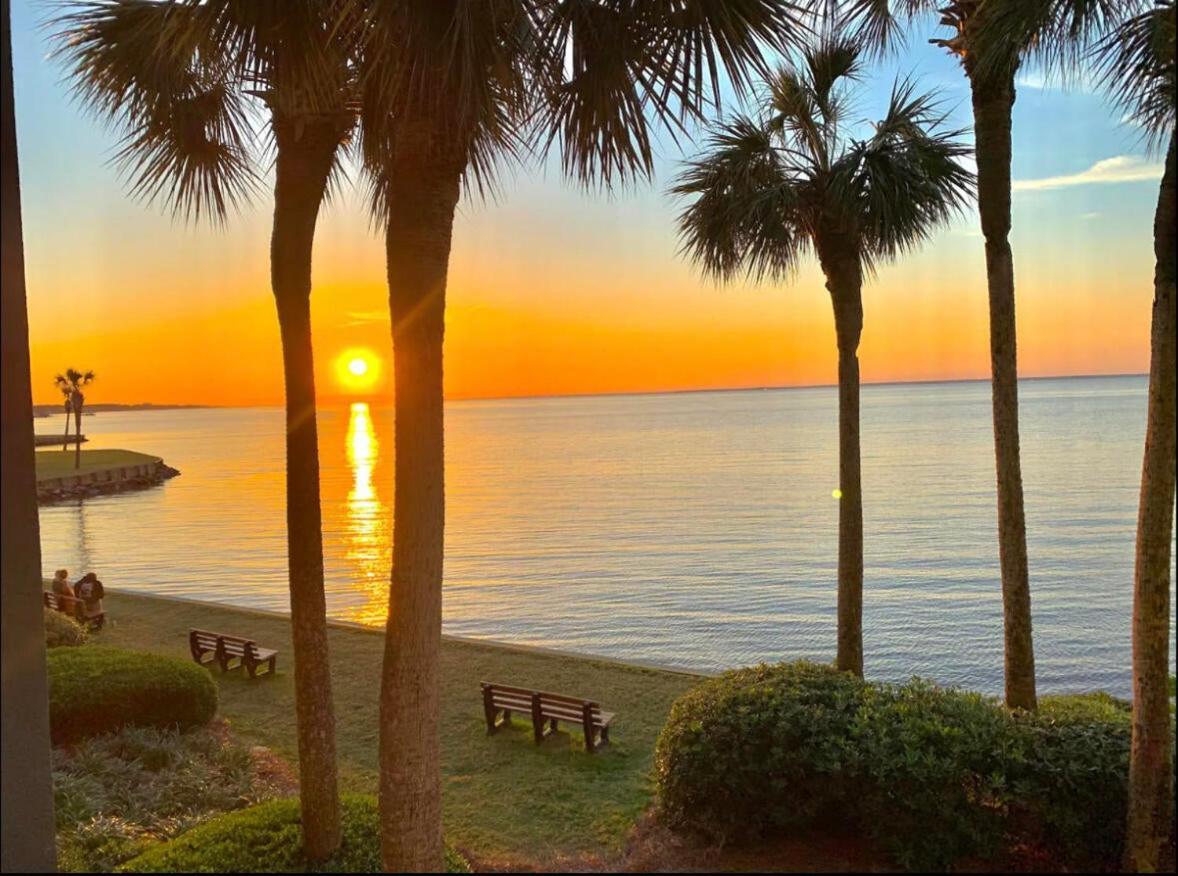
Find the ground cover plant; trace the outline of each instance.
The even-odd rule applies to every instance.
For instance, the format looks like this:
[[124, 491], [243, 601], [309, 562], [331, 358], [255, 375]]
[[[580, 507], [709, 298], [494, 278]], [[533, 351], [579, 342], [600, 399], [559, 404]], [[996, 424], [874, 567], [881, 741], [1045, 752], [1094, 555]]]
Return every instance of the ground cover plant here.
[[288, 791], [280, 776], [263, 767], [248, 748], [230, 739], [221, 726], [184, 731], [146, 727], [130, 727], [53, 750], [53, 773], [59, 864], [62, 870], [81, 872], [108, 871], [160, 841], [170, 839], [212, 815], [246, 806]]
[[[375, 797], [366, 795], [346, 795], [342, 801], [343, 840], [339, 849], [328, 861], [312, 866], [308, 864], [303, 850], [298, 799], [292, 798], [272, 801], [214, 818], [168, 842], [156, 845], [120, 868], [124, 872], [379, 872], [381, 868], [378, 816]], [[445, 860], [447, 873], [471, 872], [469, 866], [459, 853], [447, 846]]]
[[46, 637], [46, 644], [48, 648], [76, 646], [86, 643], [88, 636], [86, 628], [71, 617], [61, 612], [46, 608], [44, 612], [44, 621]]

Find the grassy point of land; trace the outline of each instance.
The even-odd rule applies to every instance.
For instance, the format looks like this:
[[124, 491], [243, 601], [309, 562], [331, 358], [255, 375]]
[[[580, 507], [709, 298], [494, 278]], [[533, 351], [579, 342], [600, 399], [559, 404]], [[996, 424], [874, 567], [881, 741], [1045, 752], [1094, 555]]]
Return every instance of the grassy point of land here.
[[[654, 744], [674, 699], [696, 681], [690, 675], [446, 638], [442, 652], [442, 755], [444, 821], [447, 840], [485, 866], [544, 866], [546, 862], [590, 861], [620, 854], [627, 833], [652, 800], [650, 774]], [[279, 648], [279, 671], [273, 679], [248, 680], [242, 673], [214, 674], [220, 689], [220, 712], [238, 736], [273, 749], [295, 762], [294, 691], [289, 621], [281, 615], [107, 591], [106, 611], [113, 624], [92, 637], [92, 642], [188, 657], [187, 631], [194, 627], [250, 636], [263, 646]], [[332, 626], [329, 633], [342, 790], [375, 793], [377, 785], [378, 707], [384, 631]], [[612, 732], [613, 744], [595, 756], [584, 753], [579, 729], [560, 733], [540, 747], [533, 745], [530, 727], [517, 717], [515, 730], [486, 736], [479, 681], [490, 680], [594, 698], [617, 716]]]
[[159, 461], [159, 457], [132, 451], [113, 449], [91, 450], [81, 450], [81, 468], [74, 468], [75, 452], [72, 446], [66, 451], [62, 451], [60, 447], [40, 449], [35, 453], [37, 481], [88, 473], [105, 470], [147, 464]]

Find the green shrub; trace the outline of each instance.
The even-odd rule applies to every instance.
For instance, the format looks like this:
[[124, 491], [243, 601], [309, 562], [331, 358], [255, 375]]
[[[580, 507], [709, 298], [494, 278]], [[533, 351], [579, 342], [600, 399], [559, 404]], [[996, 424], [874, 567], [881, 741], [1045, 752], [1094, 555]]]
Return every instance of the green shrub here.
[[850, 736], [857, 797], [847, 803], [855, 808], [863, 829], [905, 869], [944, 869], [963, 856], [990, 856], [1000, 847], [1005, 827], [1000, 803], [1004, 787], [1002, 768], [1010, 747], [1012, 722], [1009, 714], [991, 699], [914, 679], [906, 685], [867, 684]]
[[[266, 803], [215, 818], [166, 843], [160, 844], [128, 862], [120, 869], [124, 872], [307, 872], [311, 867], [303, 855], [298, 798], [287, 798]], [[315, 868], [315, 872], [380, 872], [379, 821], [375, 797], [356, 795], [342, 798], [343, 840], [341, 848], [333, 858]], [[447, 872], [470, 872], [470, 868], [460, 854], [447, 847], [446, 866]]]
[[69, 616], [60, 612], [46, 608], [44, 612], [44, 622], [47, 648], [52, 648], [66, 646], [76, 646], [84, 644], [88, 636], [86, 628]]
[[57, 745], [116, 730], [126, 725], [187, 728], [208, 723], [217, 711], [217, 688], [207, 670], [184, 660], [152, 654], [93, 646], [53, 649], [48, 655], [51, 737]]
[[1075, 869], [1099, 870], [1117, 868], [1123, 859], [1131, 736], [1131, 704], [1102, 693], [1073, 696], [1042, 697], [1037, 714], [1020, 713], [1017, 717], [1022, 757], [1012, 758], [1008, 766], [1013, 821], [1050, 849], [1057, 858]]
[[810, 662], [769, 665], [731, 671], [688, 692], [675, 703], [657, 744], [655, 763], [662, 815], [672, 827], [694, 830], [721, 841], [806, 821], [846, 797], [849, 730], [859, 710], [864, 684], [852, 675]]
[[1043, 698], [1038, 713], [1010, 712], [994, 699], [914, 680], [904, 685], [868, 684], [813, 664], [799, 663], [737, 671], [699, 685], [676, 702], [656, 748], [656, 775], [662, 816], [672, 827], [726, 840], [781, 826], [801, 826], [828, 812], [853, 823], [890, 853], [901, 867], [913, 869], [946, 868], [966, 858], [987, 858], [1011, 842], [1047, 851], [1058, 863], [1076, 869], [1113, 868], [1122, 858], [1130, 737], [1129, 705], [1104, 694]]

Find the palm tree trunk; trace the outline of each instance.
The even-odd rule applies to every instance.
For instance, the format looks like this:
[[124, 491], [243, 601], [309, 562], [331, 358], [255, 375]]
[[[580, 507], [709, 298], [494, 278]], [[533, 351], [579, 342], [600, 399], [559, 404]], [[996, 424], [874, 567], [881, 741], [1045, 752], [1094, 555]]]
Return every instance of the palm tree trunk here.
[[864, 569], [863, 550], [863, 509], [861, 481], [860, 424], [860, 379], [857, 352], [863, 327], [862, 274], [857, 252], [846, 246], [836, 247], [825, 244], [820, 255], [834, 309], [838, 349], [839, 437], [839, 504], [837, 669], [863, 677], [862, 613]]
[[80, 459], [82, 432], [81, 418], [84, 404], [84, 400], [81, 393], [77, 393], [73, 403], [73, 409], [75, 425], [75, 469], [80, 468]]
[[1176, 368], [1178, 321], [1176, 317], [1175, 210], [1175, 141], [1172, 133], [1155, 215], [1154, 236], [1156, 262], [1151, 337], [1151, 359], [1146, 440], [1140, 493], [1134, 585], [1133, 638], [1133, 712], [1126, 867], [1131, 871], [1154, 872], [1160, 869], [1162, 852], [1173, 831], [1173, 761], [1167, 686], [1169, 643], [1171, 542], [1175, 499], [1176, 419]]
[[392, 574], [380, 706], [380, 806], [382, 863], [388, 872], [439, 871], [443, 865], [440, 773], [439, 690], [444, 522], [443, 345], [445, 294], [454, 213], [459, 195], [462, 164], [425, 123], [405, 127], [390, 169], [392, 211], [387, 228], [386, 248], [395, 373], [395, 497]]
[[68, 451], [70, 422], [72, 411], [68, 403], [65, 405], [65, 429], [63, 439], [63, 452]]
[[311, 860], [323, 861], [340, 846], [341, 828], [335, 745], [335, 731], [325, 605], [316, 409], [310, 307], [312, 251], [316, 221], [340, 134], [335, 123], [282, 120], [275, 116], [274, 129], [277, 146], [274, 215], [271, 246], [271, 271], [282, 340], [285, 389], [287, 480], [286, 507], [302, 821], [304, 845]]
[[48, 691], [41, 586], [41, 557], [37, 506], [28, 328], [11, 57], [9, 3], [2, 8], [2, 132], [0, 146], [3, 158], [0, 212], [2, 227], [2, 261], [0, 272], [0, 464], [4, 473], [0, 483], [0, 639], [2, 678], [0, 801], [0, 870], [7, 872], [52, 872], [55, 868], [55, 828], [50, 766]]
[[971, 79], [975, 128], [979, 210], [985, 245], [989, 297], [993, 419], [998, 499], [998, 530], [1004, 613], [1005, 701], [1009, 708], [1035, 709], [1037, 704], [1032, 633], [1030, 593], [1020, 455], [1014, 279], [1013, 258], [1008, 238], [1011, 224], [1011, 121], [1015, 92], [1012, 73], [998, 81], [982, 83]]

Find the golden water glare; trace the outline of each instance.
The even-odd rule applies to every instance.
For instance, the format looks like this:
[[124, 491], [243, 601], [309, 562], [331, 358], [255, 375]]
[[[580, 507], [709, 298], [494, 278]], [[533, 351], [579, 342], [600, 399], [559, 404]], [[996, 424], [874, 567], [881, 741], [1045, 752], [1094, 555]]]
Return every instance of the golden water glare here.
[[359, 576], [358, 584], [369, 598], [351, 613], [351, 619], [362, 623], [378, 625], [384, 622], [387, 609], [388, 580], [391, 561], [388, 508], [381, 500], [374, 486], [374, 470], [379, 454], [379, 444], [368, 403], [352, 403], [346, 441], [347, 461], [353, 477], [347, 498], [345, 530], [348, 542], [346, 556]]

